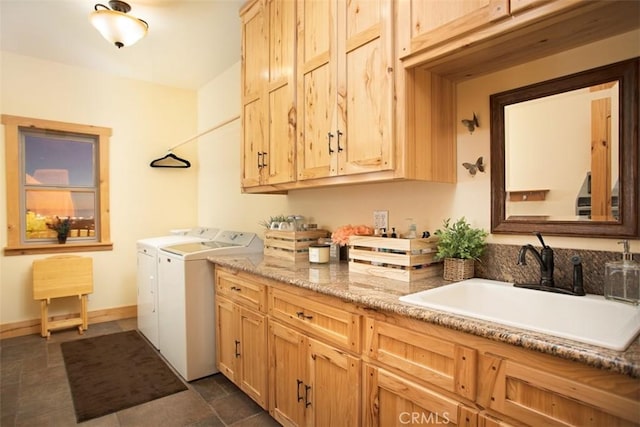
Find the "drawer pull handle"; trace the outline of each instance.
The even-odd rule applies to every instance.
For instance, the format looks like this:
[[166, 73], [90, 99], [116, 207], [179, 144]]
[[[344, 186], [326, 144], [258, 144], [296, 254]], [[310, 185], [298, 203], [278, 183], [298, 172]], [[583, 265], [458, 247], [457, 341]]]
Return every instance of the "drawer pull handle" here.
[[238, 349], [240, 342], [241, 341], [235, 340], [235, 356], [236, 358], [240, 357], [240, 353], [239, 353]]
[[312, 315], [307, 315], [302, 311], [298, 311], [297, 313], [296, 311], [296, 316], [300, 319], [306, 320], [310, 320], [314, 318], [313, 317]]
[[300, 385], [304, 384], [302, 383], [304, 382], [298, 379], [297, 380], [297, 401], [300, 402], [303, 398], [300, 394]]
[[229, 289], [232, 291], [240, 292], [241, 290], [241, 288], [234, 286], [233, 286]]
[[305, 408], [310, 406], [311, 404], [311, 403], [308, 399], [308, 395], [311, 388], [312, 387], [305, 384], [305, 398], [304, 396], [305, 404]]

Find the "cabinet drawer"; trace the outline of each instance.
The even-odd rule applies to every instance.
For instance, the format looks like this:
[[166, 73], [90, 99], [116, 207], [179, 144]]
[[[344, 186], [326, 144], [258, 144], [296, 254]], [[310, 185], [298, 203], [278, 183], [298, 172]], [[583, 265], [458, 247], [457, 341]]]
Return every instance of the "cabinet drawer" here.
[[477, 352], [473, 349], [445, 340], [373, 319], [365, 318], [365, 324], [367, 353], [369, 357], [393, 369], [397, 369], [448, 391], [453, 392], [470, 400], [475, 400], [476, 392]]
[[365, 388], [366, 392], [365, 411], [365, 425], [384, 427], [390, 426], [417, 425], [478, 426], [478, 413], [477, 409], [469, 407], [456, 400], [438, 393], [402, 377], [392, 374], [384, 369], [365, 365]]
[[254, 282], [243, 277], [239, 277], [235, 274], [217, 268], [215, 276], [215, 285], [216, 293], [224, 296], [234, 302], [249, 308], [262, 312], [266, 312], [266, 301], [267, 299], [266, 286], [262, 284]]
[[[607, 379], [609, 391], [589, 384], [605, 374], [596, 370], [580, 372], [572, 370], [571, 374], [580, 377], [580, 381], [565, 377], [557, 370], [550, 372], [498, 356], [490, 355], [482, 355], [480, 366], [480, 372], [483, 389], [478, 398], [478, 403], [515, 419], [525, 420], [532, 425], [550, 425], [613, 426], [638, 425], [640, 421], [640, 401], [638, 401], [639, 389], [638, 381], [621, 375], [613, 377], [609, 374]], [[532, 365], [531, 360], [522, 362]]]
[[361, 347], [360, 340], [360, 332], [361, 316], [334, 307], [329, 304], [314, 301], [276, 289], [270, 288], [269, 292], [270, 296], [269, 313], [273, 318], [295, 327], [304, 332], [344, 349], [354, 352], [359, 352]]

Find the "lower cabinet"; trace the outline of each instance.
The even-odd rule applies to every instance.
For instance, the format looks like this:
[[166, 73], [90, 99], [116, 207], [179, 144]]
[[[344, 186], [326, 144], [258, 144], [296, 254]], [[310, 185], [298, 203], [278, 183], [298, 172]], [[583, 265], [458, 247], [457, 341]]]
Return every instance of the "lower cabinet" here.
[[476, 377], [477, 359], [477, 351], [472, 348], [441, 338], [404, 327], [373, 319], [369, 317], [365, 319], [366, 354], [369, 358], [384, 366], [392, 367], [410, 378], [419, 378], [423, 381], [471, 401], [475, 400], [477, 385]]
[[267, 368], [266, 364], [267, 354], [267, 320], [266, 315], [244, 308], [219, 296], [216, 301], [218, 345], [217, 349], [219, 370], [264, 409], [268, 408]]
[[568, 366], [564, 368], [560, 366], [551, 369], [542, 361], [526, 360], [505, 354], [499, 355], [487, 353], [480, 358], [480, 380], [483, 385], [478, 394], [477, 402], [488, 409], [515, 419], [525, 421], [529, 425], [623, 426], [637, 426], [640, 422], [640, 394], [638, 390], [638, 380], [633, 384], [628, 377], [609, 374], [603, 371]]
[[367, 360], [366, 371], [365, 419], [368, 426], [437, 424], [448, 418], [448, 424], [492, 427], [516, 425], [537, 426], [640, 426], [640, 380], [506, 344], [497, 342], [433, 325], [396, 316], [371, 316], [365, 317], [365, 351], [362, 356]]
[[491, 340], [399, 315], [367, 309], [335, 298], [247, 273], [216, 267], [216, 323], [218, 364], [220, 371], [269, 412], [274, 419], [284, 426], [364, 426], [381, 427], [415, 425], [447, 425], [489, 427], [523, 426], [623, 426], [640, 425], [640, 383], [637, 379], [501, 342]]
[[360, 426], [360, 388], [361, 364], [360, 360], [332, 346], [308, 337], [288, 327], [272, 321], [269, 326], [270, 394], [270, 412], [273, 418], [284, 426], [325, 426], [329, 427], [338, 425], [353, 426]]
[[216, 268], [215, 281], [216, 354], [218, 370], [229, 379], [264, 409], [268, 408], [267, 320], [266, 309], [266, 286], [251, 277]]
[[478, 410], [466, 406], [457, 400], [439, 393], [400, 376], [395, 375], [384, 369], [366, 364], [365, 369], [365, 425], [384, 427], [414, 425], [476, 426], [478, 419]]

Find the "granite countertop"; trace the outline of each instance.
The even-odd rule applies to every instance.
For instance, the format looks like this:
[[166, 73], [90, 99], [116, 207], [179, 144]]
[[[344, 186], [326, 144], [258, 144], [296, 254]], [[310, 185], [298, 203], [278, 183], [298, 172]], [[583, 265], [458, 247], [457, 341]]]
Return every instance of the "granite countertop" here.
[[446, 312], [419, 307], [399, 301], [398, 297], [451, 283], [439, 277], [424, 279], [410, 283], [351, 272], [346, 262], [331, 261], [327, 264], [314, 264], [304, 261], [292, 262], [277, 258], [265, 256], [261, 254], [212, 256], [207, 259], [215, 264], [251, 273], [324, 294], [329, 295], [370, 308], [387, 311], [486, 338], [510, 344], [634, 377], [640, 379], [640, 337], [635, 340], [626, 351], [620, 352], [535, 332], [497, 324]]

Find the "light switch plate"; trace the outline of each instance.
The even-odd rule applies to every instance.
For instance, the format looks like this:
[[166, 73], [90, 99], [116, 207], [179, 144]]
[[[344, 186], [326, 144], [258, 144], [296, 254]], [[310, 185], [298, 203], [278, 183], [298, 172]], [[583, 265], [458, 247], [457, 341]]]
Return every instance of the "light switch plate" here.
[[377, 210], [373, 212], [373, 217], [374, 229], [378, 229], [378, 230], [383, 228], [386, 230], [390, 229], [389, 228], [388, 215], [388, 211], [386, 210]]

